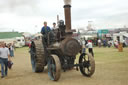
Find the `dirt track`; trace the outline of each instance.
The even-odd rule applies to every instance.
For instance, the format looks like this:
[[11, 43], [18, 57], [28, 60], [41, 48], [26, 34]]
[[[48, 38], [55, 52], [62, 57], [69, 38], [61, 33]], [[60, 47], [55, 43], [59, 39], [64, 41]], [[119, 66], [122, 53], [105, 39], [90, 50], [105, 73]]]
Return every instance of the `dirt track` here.
[[[128, 85], [128, 65], [127, 67], [128, 58], [127, 58], [119, 63], [118, 62], [113, 60], [113, 62], [96, 61], [96, 70], [94, 74], [91, 78], [89, 78], [82, 76], [80, 72], [75, 70], [68, 71], [66, 72], [62, 72], [60, 80], [56, 82], [51, 81], [48, 76], [47, 69], [47, 67], [43, 73], [33, 73], [31, 69], [30, 58], [28, 52], [28, 48], [20, 48], [22, 49], [17, 49], [15, 53], [15, 57], [13, 58], [12, 59], [14, 63], [13, 67], [10, 71], [9, 69], [8, 77], [7, 77], [3, 79], [0, 78], [0, 85]], [[121, 63], [122, 62], [124, 63]]]

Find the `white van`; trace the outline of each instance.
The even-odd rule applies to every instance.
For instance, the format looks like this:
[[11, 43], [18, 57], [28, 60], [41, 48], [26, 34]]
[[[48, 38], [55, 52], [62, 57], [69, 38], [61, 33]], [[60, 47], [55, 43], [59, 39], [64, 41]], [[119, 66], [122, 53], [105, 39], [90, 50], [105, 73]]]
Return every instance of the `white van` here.
[[25, 46], [25, 41], [24, 37], [16, 37], [15, 40], [15, 47], [21, 47]]

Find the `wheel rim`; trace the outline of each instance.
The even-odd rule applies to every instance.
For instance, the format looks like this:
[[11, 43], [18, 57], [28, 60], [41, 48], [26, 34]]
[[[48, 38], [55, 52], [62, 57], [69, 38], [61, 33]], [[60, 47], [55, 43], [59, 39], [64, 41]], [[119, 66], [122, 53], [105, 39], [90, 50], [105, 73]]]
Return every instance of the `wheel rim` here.
[[94, 73], [95, 69], [95, 62], [93, 58], [90, 54], [86, 54], [84, 53], [80, 56], [79, 63], [83, 65], [80, 66], [80, 70], [83, 75], [89, 77]]
[[61, 67], [60, 62], [58, 56], [54, 55], [52, 55], [49, 60], [48, 63], [48, 75], [50, 78], [50, 79], [55, 81], [59, 80], [61, 73], [60, 69], [61, 71]]

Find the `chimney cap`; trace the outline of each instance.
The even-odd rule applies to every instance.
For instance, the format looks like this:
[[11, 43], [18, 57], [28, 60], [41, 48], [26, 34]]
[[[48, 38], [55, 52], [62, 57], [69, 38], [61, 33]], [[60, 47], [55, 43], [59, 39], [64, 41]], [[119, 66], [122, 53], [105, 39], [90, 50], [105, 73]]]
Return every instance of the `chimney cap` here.
[[64, 5], [64, 8], [70, 8], [72, 6], [70, 5]]

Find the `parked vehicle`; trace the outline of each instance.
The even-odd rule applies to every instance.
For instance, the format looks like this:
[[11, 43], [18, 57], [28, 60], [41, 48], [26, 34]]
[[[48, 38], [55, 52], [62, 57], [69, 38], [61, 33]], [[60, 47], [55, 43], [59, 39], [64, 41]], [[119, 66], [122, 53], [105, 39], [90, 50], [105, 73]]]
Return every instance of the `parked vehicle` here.
[[15, 41], [14, 45], [15, 43], [15, 47], [21, 47], [25, 46], [25, 41], [24, 37], [16, 37], [14, 43]]

